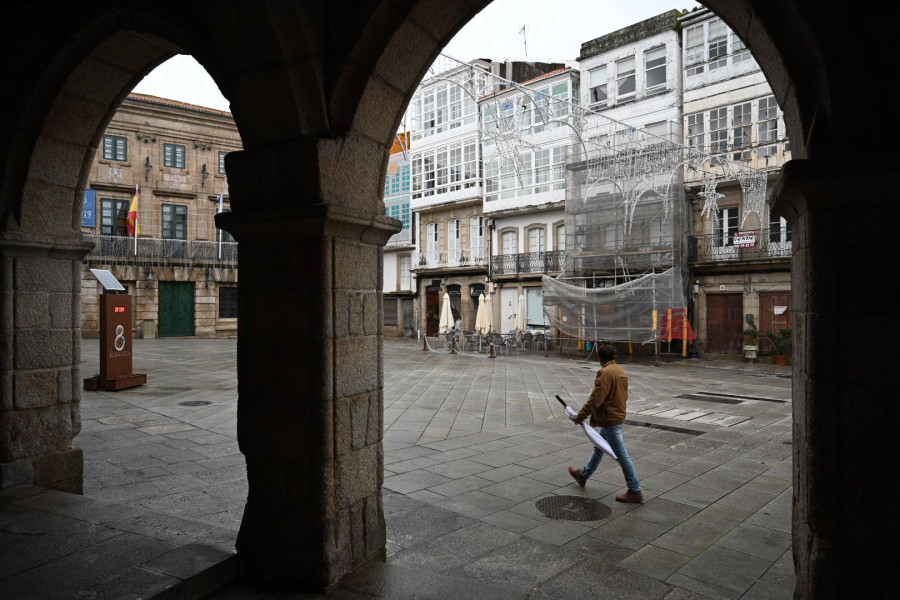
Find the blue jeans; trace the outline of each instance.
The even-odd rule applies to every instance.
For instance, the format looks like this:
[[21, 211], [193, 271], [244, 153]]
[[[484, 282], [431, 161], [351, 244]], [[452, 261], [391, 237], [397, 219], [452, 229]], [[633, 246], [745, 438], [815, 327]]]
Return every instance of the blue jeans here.
[[[627, 452], [622, 435], [622, 424], [599, 428], [600, 434], [609, 444], [616, 456], [623, 473], [629, 491], [633, 492], [640, 491], [641, 487], [632, 461]], [[589, 478], [595, 471], [599, 465], [605, 453], [595, 447], [592, 455], [587, 464], [582, 468], [581, 473], [585, 478]]]

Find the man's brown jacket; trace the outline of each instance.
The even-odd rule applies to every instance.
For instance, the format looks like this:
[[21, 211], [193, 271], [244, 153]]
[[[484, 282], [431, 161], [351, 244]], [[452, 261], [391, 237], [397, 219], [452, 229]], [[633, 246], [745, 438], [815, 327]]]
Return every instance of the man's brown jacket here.
[[624, 371], [613, 359], [605, 364], [596, 376], [594, 388], [589, 399], [582, 407], [575, 418], [575, 422], [579, 424], [590, 415], [590, 424], [593, 428], [620, 424], [625, 421], [626, 411], [626, 404], [628, 397], [628, 378]]

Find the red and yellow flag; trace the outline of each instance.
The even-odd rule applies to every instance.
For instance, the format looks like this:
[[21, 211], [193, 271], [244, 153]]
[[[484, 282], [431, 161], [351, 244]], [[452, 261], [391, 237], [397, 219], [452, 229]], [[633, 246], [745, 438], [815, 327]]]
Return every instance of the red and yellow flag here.
[[134, 195], [131, 202], [129, 210], [127, 214], [127, 219], [126, 224], [129, 234], [136, 238], [140, 233], [140, 227], [138, 221], [138, 208], [139, 188], [136, 184]]

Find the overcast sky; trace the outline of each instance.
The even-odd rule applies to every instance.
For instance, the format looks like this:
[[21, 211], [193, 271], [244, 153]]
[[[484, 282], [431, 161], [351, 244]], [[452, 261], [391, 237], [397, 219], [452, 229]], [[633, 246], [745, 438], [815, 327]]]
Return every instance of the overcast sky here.
[[[466, 61], [476, 58], [518, 58], [536, 61], [552, 61], [573, 60], [578, 57], [582, 43], [672, 9], [690, 9], [698, 3], [672, 0], [495, 0], [463, 28], [445, 49], [445, 53], [455, 58]], [[135, 88], [135, 92], [163, 97], [221, 110], [230, 110], [228, 104], [204, 69], [191, 57], [179, 55], [171, 59], [152, 72]]]

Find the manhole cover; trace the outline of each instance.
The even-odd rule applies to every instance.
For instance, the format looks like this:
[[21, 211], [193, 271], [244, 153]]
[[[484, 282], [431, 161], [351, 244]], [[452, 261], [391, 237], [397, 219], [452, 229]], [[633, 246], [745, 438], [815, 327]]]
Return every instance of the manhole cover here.
[[189, 401], [184, 401], [179, 403], [179, 405], [193, 407], [210, 405], [211, 403], [210, 401], [194, 400]]
[[536, 506], [547, 518], [578, 521], [593, 521], [607, 518], [611, 513], [611, 509], [597, 500], [576, 496], [551, 496], [537, 501]]

